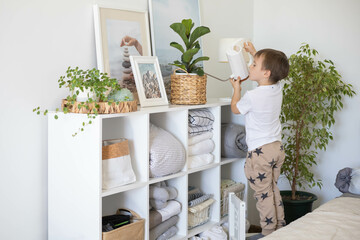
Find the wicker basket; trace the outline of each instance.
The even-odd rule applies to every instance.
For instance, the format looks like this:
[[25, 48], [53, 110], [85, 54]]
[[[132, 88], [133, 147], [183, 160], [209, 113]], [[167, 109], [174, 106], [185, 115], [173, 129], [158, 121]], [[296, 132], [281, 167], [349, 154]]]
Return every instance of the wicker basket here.
[[242, 200], [243, 200], [244, 196], [244, 192], [245, 186], [243, 183], [235, 183], [222, 189], [221, 201], [221, 205], [220, 207], [221, 211], [221, 215], [222, 217], [228, 214], [229, 204], [229, 194], [230, 192], [234, 192], [236, 196]]
[[188, 229], [191, 229], [198, 226], [203, 224], [209, 221], [210, 217], [210, 210], [211, 206], [215, 201], [215, 200], [211, 198], [193, 207], [188, 208]]
[[[171, 76], [171, 103], [174, 104], [194, 105], [205, 104], [206, 102], [206, 83], [207, 79], [206, 75], [201, 76], [197, 75], [191, 75], [184, 70], [179, 68], [174, 70], [173, 74]], [[180, 70], [185, 71], [186, 75], [175, 75], [175, 71]]]
[[[108, 102], [98, 102], [96, 103], [98, 106], [97, 111], [100, 115], [101, 114], [123, 113], [137, 111], [137, 101], [128, 101], [124, 102], [119, 102], [117, 105], [114, 101], [110, 106]], [[66, 107], [70, 113], [81, 113], [86, 114], [90, 112], [90, 113], [94, 113], [93, 109], [95, 108], [95, 103], [94, 103], [86, 104], [87, 105], [89, 109], [85, 108], [87, 107], [81, 107], [79, 110], [79, 104], [80, 106], [81, 102], [72, 102], [65, 99], [62, 100], [62, 104], [61, 106], [62, 110]]]

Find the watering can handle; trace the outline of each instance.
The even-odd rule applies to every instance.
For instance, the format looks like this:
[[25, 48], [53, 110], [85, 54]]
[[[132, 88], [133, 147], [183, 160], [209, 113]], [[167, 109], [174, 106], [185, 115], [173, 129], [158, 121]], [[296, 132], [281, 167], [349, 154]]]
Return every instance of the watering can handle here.
[[[239, 45], [241, 46], [240, 49], [237, 49], [235, 50], [239, 52], [243, 50], [244, 46], [245, 43], [246, 45], [249, 41], [250, 43], [250, 41], [246, 39], [240, 38], [241, 39], [237, 39], [234, 43], [233, 45], [234, 47], [238, 44], [236, 43], [240, 43]], [[247, 64], [248, 66], [249, 68], [253, 62], [253, 57], [249, 52], [245, 52], [249, 55], [249, 63]]]

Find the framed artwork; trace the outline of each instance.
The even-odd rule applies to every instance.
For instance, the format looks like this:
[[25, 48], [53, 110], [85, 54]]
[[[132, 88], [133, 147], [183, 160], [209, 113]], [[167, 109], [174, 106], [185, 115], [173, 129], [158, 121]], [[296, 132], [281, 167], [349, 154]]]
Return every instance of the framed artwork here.
[[167, 105], [168, 103], [167, 95], [166, 94], [163, 80], [159, 65], [158, 58], [149, 56], [148, 57], [142, 56], [130, 56], [130, 61], [133, 67], [133, 71], [135, 79], [136, 87], [137, 89], [141, 107], [154, 106], [163, 105]]
[[[152, 51], [153, 55], [158, 57], [161, 70], [167, 94], [170, 98], [170, 76], [175, 67], [168, 64], [176, 60], [180, 60], [180, 51], [170, 46], [170, 43], [174, 41], [183, 45], [182, 39], [170, 27], [171, 23], [180, 22], [184, 19], [192, 19], [195, 24], [193, 30], [197, 27], [201, 25], [200, 20], [200, 15], [199, 0], [149, 0], [149, 6], [152, 47]], [[202, 56], [201, 48], [200, 51], [193, 57], [196, 58]]]
[[104, 7], [95, 4], [94, 9], [94, 17], [96, 42], [97, 64], [100, 71], [108, 73], [112, 78], [116, 78], [121, 86], [121, 87], [129, 89], [134, 95], [135, 99], [138, 99], [134, 77], [130, 60], [130, 56], [151, 56], [151, 50], [148, 17], [147, 12], [143, 12]]

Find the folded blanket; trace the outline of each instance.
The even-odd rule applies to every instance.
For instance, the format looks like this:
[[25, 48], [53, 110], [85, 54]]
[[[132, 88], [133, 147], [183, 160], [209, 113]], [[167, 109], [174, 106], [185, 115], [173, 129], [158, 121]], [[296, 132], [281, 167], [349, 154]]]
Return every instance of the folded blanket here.
[[232, 157], [241, 158], [246, 157], [247, 152], [248, 150], [246, 142], [246, 138], [245, 127], [241, 125], [233, 124], [222, 124], [221, 135], [221, 153], [223, 157]]
[[160, 210], [151, 210], [150, 213], [149, 224], [150, 222], [150, 229], [160, 224], [160, 223], [165, 221], [171, 217], [180, 213], [181, 211], [181, 205], [178, 201], [172, 200], [170, 200], [165, 208], [164, 208]]
[[340, 192], [344, 193], [348, 193], [349, 191], [349, 185], [350, 187], [352, 169], [353, 168], [344, 168], [339, 171], [336, 177], [335, 185], [339, 190]]
[[214, 160], [214, 155], [210, 153], [206, 153], [208, 154], [203, 154], [191, 156], [190, 155], [188, 159], [189, 163], [189, 168], [193, 168], [203, 166], [212, 163]]
[[195, 199], [188, 202], [188, 206], [191, 207], [195, 206], [209, 199], [214, 195], [211, 194], [206, 194], [200, 197]]
[[167, 240], [174, 236], [175, 236], [178, 231], [178, 228], [175, 226], [173, 226], [171, 227], [158, 237], [156, 240]]
[[214, 150], [215, 146], [214, 142], [212, 139], [208, 139], [203, 141], [202, 141], [193, 145], [190, 145], [188, 149], [188, 155], [190, 156], [204, 154], [210, 153]]
[[179, 219], [179, 216], [176, 215], [167, 220], [163, 222], [157, 226], [150, 230], [149, 237], [150, 240], [154, 240], [156, 239], [162, 234], [166, 231], [173, 226], [175, 226]]
[[213, 133], [211, 132], [206, 132], [204, 133], [190, 137], [189, 137], [188, 141], [188, 145], [192, 145], [207, 139], [212, 139], [213, 135]]
[[204, 127], [196, 126], [197, 127], [193, 126], [189, 126], [188, 128], [188, 132], [190, 136], [193, 136], [202, 134], [207, 132], [211, 132], [213, 129], [212, 125], [208, 125], [210, 126], [202, 126]]
[[210, 110], [206, 109], [197, 109], [193, 110], [190, 110], [188, 114], [188, 118], [189, 126], [207, 126], [212, 125], [215, 119], [214, 115], [212, 114]]

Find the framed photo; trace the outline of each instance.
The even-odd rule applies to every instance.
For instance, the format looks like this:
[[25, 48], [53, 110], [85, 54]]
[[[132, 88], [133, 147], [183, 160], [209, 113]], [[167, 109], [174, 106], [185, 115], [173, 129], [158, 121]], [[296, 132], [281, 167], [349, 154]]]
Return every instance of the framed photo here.
[[141, 107], [154, 106], [163, 105], [167, 105], [168, 101], [159, 65], [158, 58], [156, 57], [132, 56], [130, 56], [130, 60], [133, 67], [133, 71]]
[[[170, 76], [175, 67], [168, 64], [176, 60], [180, 60], [180, 51], [170, 46], [170, 43], [174, 41], [182, 45], [183, 45], [183, 40], [170, 27], [171, 23], [180, 22], [184, 19], [192, 19], [195, 24], [193, 30], [197, 27], [201, 25], [200, 20], [200, 15], [199, 0], [148, 0], [149, 2], [150, 23], [151, 29], [152, 51], [153, 55], [158, 57], [161, 70], [167, 94], [170, 99]], [[196, 58], [202, 56], [201, 48], [200, 51], [193, 57]]]
[[112, 78], [116, 78], [121, 86], [121, 87], [129, 89], [134, 95], [135, 99], [138, 99], [136, 87], [130, 60], [130, 56], [151, 56], [151, 50], [148, 17], [147, 12], [134, 11], [98, 6], [100, 5], [94, 5], [94, 17], [96, 42], [97, 64], [100, 71], [108, 73]]

